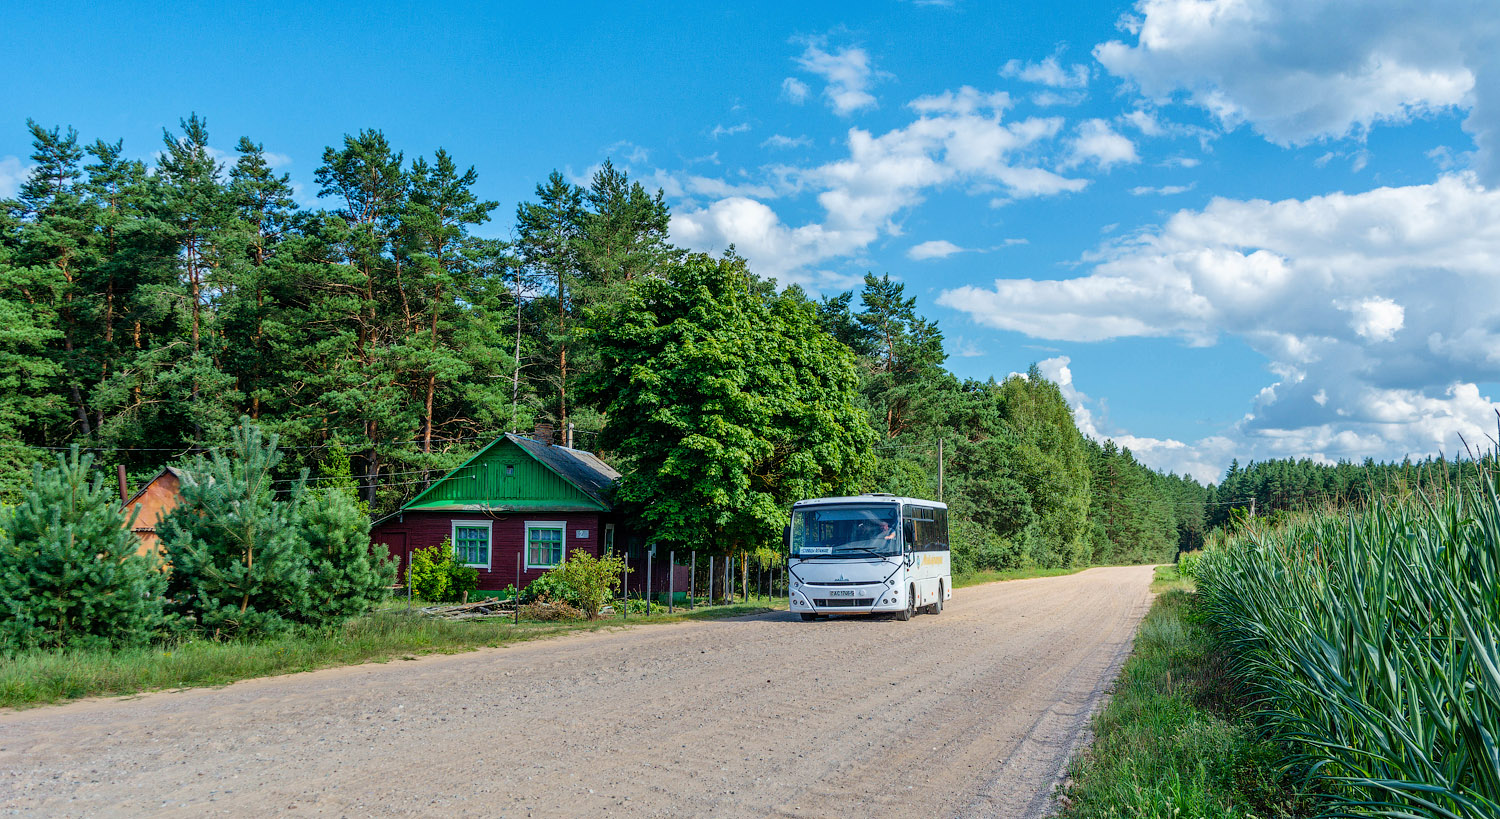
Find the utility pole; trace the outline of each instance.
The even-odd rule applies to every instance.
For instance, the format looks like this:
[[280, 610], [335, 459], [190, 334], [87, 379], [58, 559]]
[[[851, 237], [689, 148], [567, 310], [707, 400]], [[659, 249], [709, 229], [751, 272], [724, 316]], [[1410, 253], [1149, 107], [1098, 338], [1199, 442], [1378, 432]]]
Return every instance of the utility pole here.
[[943, 439], [940, 435], [938, 442], [938, 493], [940, 502], [944, 501], [944, 450]]

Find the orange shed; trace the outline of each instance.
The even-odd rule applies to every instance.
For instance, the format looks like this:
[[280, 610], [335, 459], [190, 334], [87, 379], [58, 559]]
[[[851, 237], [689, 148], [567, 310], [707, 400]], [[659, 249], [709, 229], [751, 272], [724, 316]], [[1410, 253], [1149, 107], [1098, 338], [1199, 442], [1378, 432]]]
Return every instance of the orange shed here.
[[156, 527], [161, 518], [178, 504], [182, 472], [174, 467], [166, 467], [123, 503], [123, 509], [128, 519], [133, 506], [139, 510], [135, 518], [133, 531], [141, 542], [137, 554], [145, 554], [152, 552], [161, 553]]

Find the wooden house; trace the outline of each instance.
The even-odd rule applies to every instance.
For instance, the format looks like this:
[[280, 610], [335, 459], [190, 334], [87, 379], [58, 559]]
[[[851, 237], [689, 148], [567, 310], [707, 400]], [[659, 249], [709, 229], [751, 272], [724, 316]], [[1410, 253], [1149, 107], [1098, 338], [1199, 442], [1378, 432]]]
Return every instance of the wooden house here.
[[[137, 510], [132, 530], [140, 541], [137, 553], [142, 555], [154, 552], [162, 554], [156, 528], [162, 517], [177, 505], [183, 473], [174, 467], [165, 467], [133, 495], [123, 501], [122, 508], [128, 520], [133, 508]], [[122, 471], [121, 483], [122, 491], [125, 484]]]
[[[597, 556], [610, 550], [630, 555], [633, 567], [641, 568], [642, 538], [622, 531], [608, 493], [620, 473], [591, 453], [551, 443], [550, 428], [539, 428], [536, 439], [507, 432], [403, 505], [400, 510], [373, 523], [371, 536], [400, 560], [403, 579], [410, 553], [450, 540], [461, 562], [478, 569], [480, 591], [500, 591], [517, 582], [518, 568], [522, 588], [579, 548]], [[631, 588], [641, 583], [642, 571], [632, 573]]]

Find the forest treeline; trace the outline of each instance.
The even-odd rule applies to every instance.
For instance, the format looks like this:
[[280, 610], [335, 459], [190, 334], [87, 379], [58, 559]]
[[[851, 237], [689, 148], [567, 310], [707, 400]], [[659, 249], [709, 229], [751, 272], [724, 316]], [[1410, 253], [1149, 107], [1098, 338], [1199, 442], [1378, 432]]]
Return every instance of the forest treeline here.
[[[795, 285], [780, 291], [730, 250], [715, 260], [671, 245], [665, 199], [606, 162], [584, 186], [553, 172], [512, 215], [509, 241], [475, 235], [500, 209], [476, 193], [477, 172], [443, 150], [410, 159], [374, 129], [349, 135], [324, 151], [314, 174], [319, 207], [299, 206], [292, 183], [257, 142], [242, 137], [229, 157], [211, 148], [207, 123], [195, 114], [164, 134], [153, 165], [130, 157], [121, 141], [84, 143], [73, 130], [31, 124], [33, 168], [14, 199], [0, 202], [0, 497], [13, 503], [35, 463], [74, 443], [96, 453], [101, 466], [124, 464], [137, 483], [163, 465], [226, 442], [242, 416], [279, 437], [284, 457], [277, 474], [290, 485], [304, 467], [318, 477], [329, 459], [352, 464], [357, 488], [373, 513], [389, 511], [503, 431], [529, 429], [536, 420], [575, 426], [579, 447], [603, 450], [627, 471], [653, 461], [657, 441], [636, 433], [658, 422], [671, 434], [733, 427], [753, 439], [731, 453], [700, 446], [697, 481], [742, 482], [740, 503], [757, 507], [757, 523], [732, 537], [744, 549], [762, 537], [776, 504], [799, 492], [865, 490], [938, 497], [938, 441], [943, 441], [943, 496], [956, 510], [955, 536], [968, 568], [1158, 561], [1196, 545], [1240, 495], [1262, 491], [1245, 476], [1276, 471], [1276, 461], [1230, 472], [1221, 488], [1150, 470], [1125, 449], [1082, 436], [1060, 391], [1037, 370], [996, 380], [959, 379], [947, 370], [942, 331], [890, 275], [867, 275], [862, 288], [813, 300]], [[628, 486], [638, 514], [658, 495], [684, 498], [686, 469], [675, 477], [660, 469]], [[1341, 464], [1336, 494], [1362, 482], [1369, 468]], [[661, 402], [696, 402], [714, 412], [667, 411]], [[658, 364], [681, 377], [670, 386], [651, 381]], [[689, 519], [657, 516], [652, 525], [669, 529]], [[735, 395], [763, 398], [729, 412]]]

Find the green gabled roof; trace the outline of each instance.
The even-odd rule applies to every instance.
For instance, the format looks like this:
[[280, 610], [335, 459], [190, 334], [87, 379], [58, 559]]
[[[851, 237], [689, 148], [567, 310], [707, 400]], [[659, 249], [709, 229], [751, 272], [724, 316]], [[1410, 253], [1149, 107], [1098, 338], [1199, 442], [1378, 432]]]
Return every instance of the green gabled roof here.
[[469, 459], [402, 506], [402, 510], [465, 511], [611, 511], [606, 492], [620, 474], [592, 454], [559, 446], [552, 446], [509, 433], [489, 444]]

